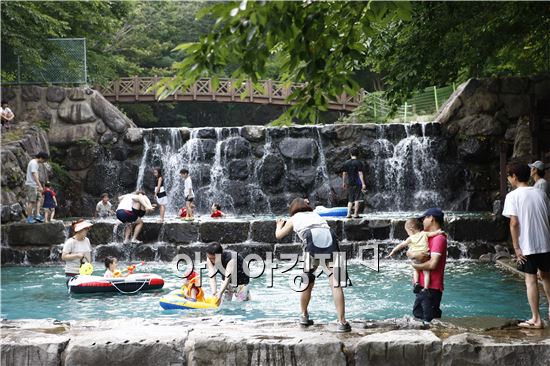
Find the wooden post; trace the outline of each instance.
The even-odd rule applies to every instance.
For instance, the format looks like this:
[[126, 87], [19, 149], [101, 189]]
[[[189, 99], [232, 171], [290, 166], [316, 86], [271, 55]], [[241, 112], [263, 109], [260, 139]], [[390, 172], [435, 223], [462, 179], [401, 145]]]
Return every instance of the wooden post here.
[[139, 85], [140, 83], [139, 78], [138, 76], [134, 76], [133, 81], [133, 87], [135, 99], [137, 101], [139, 101]]
[[500, 203], [499, 214], [501, 213], [503, 208], [504, 202], [507, 192], [507, 172], [506, 174], [507, 155], [508, 145], [505, 143], [501, 143], [500, 146]]

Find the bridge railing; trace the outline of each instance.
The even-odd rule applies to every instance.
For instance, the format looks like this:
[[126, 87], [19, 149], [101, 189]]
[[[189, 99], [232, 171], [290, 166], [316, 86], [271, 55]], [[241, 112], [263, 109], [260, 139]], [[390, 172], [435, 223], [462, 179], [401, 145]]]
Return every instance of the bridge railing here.
[[[237, 84], [235, 79], [219, 79], [218, 86], [214, 88], [211, 79], [201, 79], [186, 89], [177, 91], [162, 101], [212, 101], [286, 105], [293, 104], [286, 99], [295, 90], [304, 86], [298, 83], [288, 85], [278, 81], [270, 80], [262, 80], [255, 84], [250, 79]], [[111, 101], [118, 102], [157, 101], [154, 91], [150, 88], [162, 78], [158, 77], [137, 77], [121, 78], [96, 88], [104, 97]], [[357, 107], [363, 99], [365, 93], [361, 90], [356, 96], [351, 96], [344, 93], [329, 103], [329, 109], [351, 111]]]

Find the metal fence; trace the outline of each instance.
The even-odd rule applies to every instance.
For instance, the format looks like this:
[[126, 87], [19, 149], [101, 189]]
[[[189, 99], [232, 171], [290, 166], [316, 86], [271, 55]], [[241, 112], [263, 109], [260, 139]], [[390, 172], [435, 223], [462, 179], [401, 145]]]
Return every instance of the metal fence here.
[[21, 57], [17, 56], [17, 70], [8, 70], [16, 75], [15, 81], [4, 84], [87, 84], [88, 77], [87, 72], [86, 38], [60, 38], [58, 39], [49, 39], [43, 55], [42, 56], [43, 61], [41, 64], [31, 63]]

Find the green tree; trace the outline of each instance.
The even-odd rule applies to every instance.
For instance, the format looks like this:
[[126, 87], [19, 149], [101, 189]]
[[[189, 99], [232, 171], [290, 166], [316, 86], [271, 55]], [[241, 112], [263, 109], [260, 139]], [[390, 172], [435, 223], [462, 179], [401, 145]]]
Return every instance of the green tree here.
[[294, 91], [290, 97], [299, 102], [287, 112], [301, 120], [315, 121], [317, 111], [327, 111], [328, 101], [345, 92], [354, 95], [360, 88], [353, 75], [363, 67], [363, 59], [367, 56], [371, 37], [375, 36], [383, 26], [397, 17], [407, 18], [410, 5], [406, 2], [251, 2], [244, 1], [217, 4], [204, 10], [201, 15], [209, 15], [216, 19], [211, 32], [201, 37], [199, 42], [182, 44], [175, 49], [185, 54], [183, 60], [174, 64], [175, 76], [163, 80], [158, 86], [157, 92], [160, 97], [166, 97], [179, 88], [189, 86], [201, 77], [213, 77], [213, 84], [217, 86], [217, 77], [224, 74], [228, 69], [232, 70], [231, 76], [238, 79], [251, 78], [254, 82], [268, 74], [270, 65], [275, 61], [280, 79], [287, 82], [306, 82], [305, 86]]

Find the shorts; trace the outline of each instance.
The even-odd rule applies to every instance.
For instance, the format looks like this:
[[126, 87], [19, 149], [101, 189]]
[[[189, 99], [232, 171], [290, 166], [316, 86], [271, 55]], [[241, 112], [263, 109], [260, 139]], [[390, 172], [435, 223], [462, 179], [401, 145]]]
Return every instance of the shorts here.
[[522, 272], [529, 274], [537, 274], [538, 270], [545, 272], [550, 272], [550, 252], [545, 253], [541, 253], [529, 255], [526, 255], [527, 261], [523, 264], [518, 264], [517, 269]]
[[55, 211], [55, 207], [43, 207], [43, 209], [49, 211], [49, 212], [53, 212]]
[[167, 196], [163, 196], [165, 197], [157, 197], [157, 201], [158, 205], [167, 205]]
[[361, 186], [348, 186], [348, 203], [350, 202], [354, 202], [363, 201], [362, 196]]
[[225, 292], [225, 300], [230, 301], [231, 301], [233, 296], [234, 294], [236, 300], [239, 301], [249, 301], [250, 299], [250, 292], [248, 288], [248, 285], [243, 284], [235, 287], [229, 286], [227, 288]]
[[41, 199], [40, 198], [41, 196], [38, 191], [38, 187], [37, 186], [25, 185], [26, 199], [29, 202], [36, 202]]
[[442, 292], [438, 290], [434, 289], [430, 289], [427, 291], [421, 291], [416, 294], [416, 298], [413, 307], [413, 313], [414, 317], [429, 322], [435, 318], [441, 318], [442, 314], [440, 307], [441, 300], [442, 296]]
[[186, 196], [185, 198], [186, 202], [191, 202], [189, 203], [193, 202], [194, 198], [194, 196]]
[[116, 212], [116, 216], [118, 220], [119, 220], [123, 223], [132, 223], [136, 221], [139, 217], [133, 212], [135, 211], [129, 211], [122, 209], [118, 209]]

